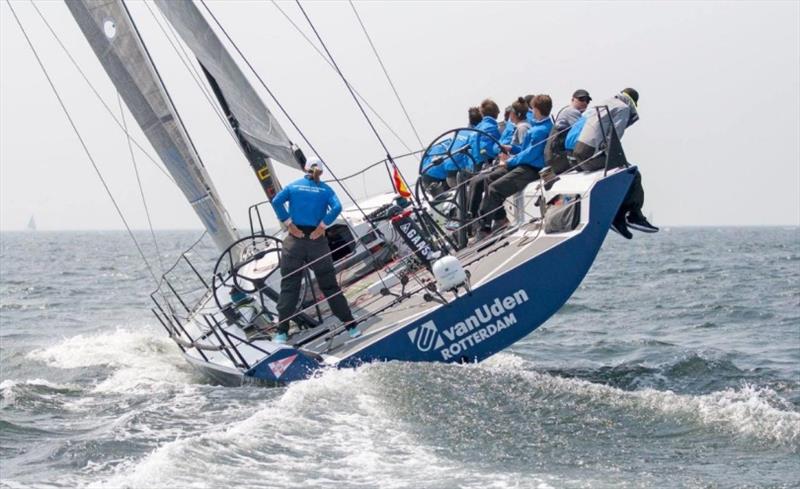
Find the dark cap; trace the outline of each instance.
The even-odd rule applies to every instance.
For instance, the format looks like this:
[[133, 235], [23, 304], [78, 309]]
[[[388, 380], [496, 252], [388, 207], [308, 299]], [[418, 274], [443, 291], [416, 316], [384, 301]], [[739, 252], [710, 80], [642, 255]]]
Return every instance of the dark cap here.
[[626, 88], [621, 91], [621, 92], [626, 94], [630, 96], [633, 101], [637, 104], [638, 104], [639, 95], [638, 91], [632, 88]]
[[583, 89], [578, 89], [573, 93], [572, 97], [577, 99], [582, 98], [588, 98], [590, 102], [592, 99], [588, 91], [587, 91]]

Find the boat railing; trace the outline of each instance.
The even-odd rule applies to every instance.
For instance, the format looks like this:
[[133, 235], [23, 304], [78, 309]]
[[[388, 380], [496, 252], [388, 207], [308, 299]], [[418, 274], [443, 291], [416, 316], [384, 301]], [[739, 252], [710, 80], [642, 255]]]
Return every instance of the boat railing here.
[[[326, 184], [342, 187], [346, 185], [351, 195], [354, 190], [361, 190], [360, 198], [367, 199], [376, 195], [397, 190], [393, 182], [395, 178], [390, 163], [394, 163], [398, 168], [398, 175], [413, 180], [404, 182], [410, 190], [414, 186], [418, 172], [419, 156], [424, 150], [418, 150], [389, 158], [385, 158], [370, 164], [358, 171], [335, 179], [323, 179]], [[270, 201], [262, 201], [250, 206], [248, 210], [248, 220], [251, 236], [259, 233], [266, 234], [274, 234], [265, 224], [269, 216], [275, 216]], [[347, 207], [356, 203], [344, 200], [342, 206]], [[370, 213], [375, 208], [364, 208], [365, 212]], [[338, 192], [340, 200], [343, 196]], [[388, 172], [388, 178], [383, 174]]]
[[193, 350], [204, 360], [208, 361], [212, 352], [222, 352], [229, 360], [234, 367], [248, 369], [253, 366], [247, 360], [242, 348], [247, 347], [266, 355], [268, 352], [253, 342], [233, 332], [229, 327], [231, 320], [225, 316], [225, 309], [213, 307], [212, 296], [214, 292], [212, 284], [206, 277], [212, 277], [212, 265], [217, 259], [210, 258], [213, 248], [213, 243], [206, 243], [205, 234], [182, 253], [178, 259], [163, 275], [159, 287], [150, 295], [155, 307], [150, 309], [182, 352]]

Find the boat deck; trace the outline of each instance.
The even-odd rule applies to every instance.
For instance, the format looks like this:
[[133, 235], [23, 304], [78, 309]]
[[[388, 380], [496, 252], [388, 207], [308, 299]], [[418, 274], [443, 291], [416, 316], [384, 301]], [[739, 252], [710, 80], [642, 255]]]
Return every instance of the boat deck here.
[[[329, 333], [311, 341], [304, 341], [303, 336], [314, 335], [314, 329], [297, 337], [293, 343], [305, 350], [319, 354], [330, 360], [345, 357], [407, 325], [415, 319], [443, 305], [440, 301], [432, 300], [426, 286], [434, 282], [431, 274], [424, 269], [416, 273], [418, 281], [412, 279], [406, 287], [407, 297], [397, 300], [402, 288], [399, 284], [389, 288], [394, 295], [382, 296], [377, 300], [365, 290], [354, 296], [348, 295], [355, 318], [367, 318], [358, 325], [363, 334], [358, 339], [350, 339], [345, 333], [332, 337]], [[457, 255], [470, 275], [471, 288], [475, 288], [528, 260], [568, 238], [572, 233], [554, 236], [541, 234], [539, 224], [527, 224], [521, 227], [514, 227], [500, 234], [461, 250]], [[329, 319], [319, 329], [330, 329], [336, 319]], [[364, 278], [362, 282], [371, 283], [377, 280], [377, 276], [371, 275]], [[454, 298], [453, 293], [446, 293], [443, 297], [446, 301]], [[360, 281], [350, 288], [363, 288], [364, 284]], [[459, 294], [467, 293], [462, 289]]]

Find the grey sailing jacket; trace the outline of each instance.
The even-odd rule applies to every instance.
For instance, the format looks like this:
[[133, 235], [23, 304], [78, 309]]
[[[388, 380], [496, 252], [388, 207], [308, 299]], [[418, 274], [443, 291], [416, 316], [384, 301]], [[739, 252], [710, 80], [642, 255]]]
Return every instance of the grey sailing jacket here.
[[[586, 121], [577, 141], [598, 150], [605, 147], [610, 136], [611, 130], [609, 119], [609, 112], [619, 138], [623, 136], [625, 129], [636, 122], [639, 118], [636, 107], [632, 99], [624, 94], [617, 94], [612, 98], [588, 109], [584, 114]], [[604, 106], [609, 107], [607, 112]]]

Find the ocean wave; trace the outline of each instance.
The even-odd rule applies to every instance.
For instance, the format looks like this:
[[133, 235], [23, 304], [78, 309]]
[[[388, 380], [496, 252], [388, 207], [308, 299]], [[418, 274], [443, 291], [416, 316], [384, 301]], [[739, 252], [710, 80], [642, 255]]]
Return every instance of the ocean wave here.
[[79, 335], [66, 339], [48, 348], [34, 350], [26, 356], [30, 359], [43, 362], [52, 367], [63, 369], [98, 367], [108, 367], [111, 372], [110, 376], [95, 386], [94, 392], [146, 393], [158, 384], [192, 383], [197, 381], [198, 377], [183, 360], [174, 344], [165, 335], [158, 335], [146, 328], [142, 328], [135, 331], [123, 328], [118, 328], [113, 331], [89, 335]]
[[0, 383], [0, 409], [8, 408], [12, 406], [42, 409], [48, 406], [56, 407], [60, 404], [61, 400], [57, 398], [57, 395], [80, 391], [80, 387], [73, 384], [60, 384], [37, 378], [36, 379], [20, 380], [6, 379]]
[[265, 400], [253, 407], [252, 415], [238, 421], [225, 423], [216, 430], [165, 443], [142, 459], [129, 461], [117, 468], [112, 476], [89, 484], [90, 488], [187, 487], [196, 483], [198, 473], [203, 472], [205, 487], [225, 486], [234, 478], [239, 484], [269, 487], [338, 487], [342, 486], [396, 488], [417, 487], [472, 487], [476, 488], [509, 487], [559, 487], [556, 476], [487, 471], [479, 467], [469, 467], [441, 456], [436, 448], [423, 444], [398, 420], [385, 411], [380, 392], [380, 384], [371, 373], [386, 366], [368, 365], [357, 369], [333, 370], [281, 390], [275, 398]]
[[[677, 394], [669, 390], [663, 391], [650, 388], [630, 391], [607, 385], [598, 384], [575, 378], [565, 378], [531, 370], [531, 364], [525, 360], [512, 354], [499, 354], [480, 366], [498, 372], [523, 376], [528, 381], [547, 392], [588, 397], [593, 401], [627, 409], [645, 409], [673, 416], [677, 416], [708, 426], [722, 429], [732, 434], [745, 435], [764, 441], [778, 443], [795, 451], [800, 450], [800, 412], [796, 411], [772, 389], [745, 384], [738, 388], [730, 388], [702, 395]], [[694, 364], [695, 360], [690, 359], [683, 366]]]

